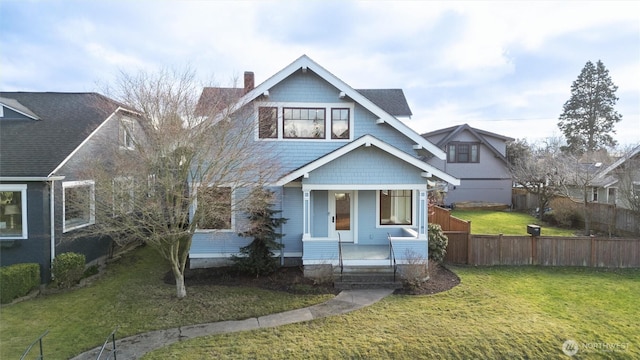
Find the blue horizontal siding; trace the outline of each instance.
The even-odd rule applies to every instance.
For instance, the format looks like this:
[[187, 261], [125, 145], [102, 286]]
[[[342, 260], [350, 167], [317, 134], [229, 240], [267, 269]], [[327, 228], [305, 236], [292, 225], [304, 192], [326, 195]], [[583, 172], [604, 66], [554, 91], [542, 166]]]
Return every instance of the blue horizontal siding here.
[[326, 240], [324, 241], [308, 241], [304, 243], [304, 247], [303, 260], [335, 260], [339, 258], [338, 241], [330, 241]]

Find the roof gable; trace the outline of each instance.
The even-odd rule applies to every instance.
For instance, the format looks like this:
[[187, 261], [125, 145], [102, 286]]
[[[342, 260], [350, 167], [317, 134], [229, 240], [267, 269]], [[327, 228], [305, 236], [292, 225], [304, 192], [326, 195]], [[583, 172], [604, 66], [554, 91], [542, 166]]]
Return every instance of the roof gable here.
[[[33, 112], [25, 106], [18, 101], [10, 98], [0, 97], [0, 119], [6, 119], [11, 120], [28, 118], [34, 120], [40, 120], [40, 118]], [[6, 111], [6, 109], [10, 111]]]
[[277, 181], [275, 185], [281, 186], [290, 182], [298, 178], [303, 177], [310, 172], [363, 146], [374, 146], [401, 160], [402, 160], [424, 171], [426, 177], [435, 176], [454, 185], [460, 185], [460, 180], [410, 155], [370, 135], [365, 135], [328, 154], [305, 165], [284, 176]]
[[455, 140], [457, 136], [465, 131], [467, 131], [481, 143], [487, 147], [495, 156], [506, 163], [507, 161], [506, 157], [491, 144], [485, 137], [492, 137], [500, 139], [506, 142], [515, 140], [515, 139], [505, 136], [472, 127], [467, 124], [463, 124], [457, 126], [441, 129], [422, 134], [422, 137], [427, 138], [439, 135], [446, 135], [435, 145], [441, 148], [443, 148], [450, 142]]
[[[233, 112], [266, 93], [273, 87], [297, 71], [312, 71], [324, 80], [339, 90], [341, 96], [350, 98], [378, 117], [378, 124], [386, 123], [410, 139], [416, 144], [416, 148], [423, 148], [441, 159], [445, 159], [445, 154], [442, 150], [397, 119], [392, 113], [405, 116], [411, 115], [407, 105], [405, 109], [400, 103], [405, 96], [399, 89], [382, 89], [363, 92], [377, 100], [373, 101], [364, 94], [354, 89], [305, 55], [303, 55], [292, 63], [241, 97], [229, 110]], [[383, 102], [381, 97], [386, 94], [394, 97]]]
[[598, 173], [595, 177], [593, 182], [599, 184], [604, 183], [608, 181], [614, 181], [612, 180], [607, 180], [607, 178], [611, 173], [613, 171], [617, 168], [622, 165], [630, 159], [640, 155], [640, 145], [638, 145], [628, 153]]

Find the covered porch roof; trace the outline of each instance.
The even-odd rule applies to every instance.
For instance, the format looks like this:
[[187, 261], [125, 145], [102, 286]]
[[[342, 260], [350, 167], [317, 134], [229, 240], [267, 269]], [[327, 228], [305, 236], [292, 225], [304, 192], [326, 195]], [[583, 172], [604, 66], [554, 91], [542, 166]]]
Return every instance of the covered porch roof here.
[[432, 166], [409, 154], [370, 135], [365, 135], [347, 144], [289, 173], [279, 179], [275, 184], [277, 186], [282, 186], [295, 180], [300, 178], [307, 179], [311, 172], [345, 156], [352, 153], [357, 149], [374, 147], [391, 156], [392, 157], [421, 170], [420, 175], [424, 178], [428, 178], [435, 177], [439, 179], [455, 185], [460, 185], [460, 180]]

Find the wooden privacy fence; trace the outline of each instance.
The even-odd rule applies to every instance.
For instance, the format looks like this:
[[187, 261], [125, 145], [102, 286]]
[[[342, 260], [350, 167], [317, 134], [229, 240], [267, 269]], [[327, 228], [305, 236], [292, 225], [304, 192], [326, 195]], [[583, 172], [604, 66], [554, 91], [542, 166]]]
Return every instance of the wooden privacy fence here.
[[445, 261], [453, 263], [475, 265], [533, 265], [556, 266], [578, 266], [624, 268], [640, 267], [640, 238], [609, 238], [587, 237], [544, 237], [522, 236], [478, 235], [450, 232], [446, 234], [449, 239]]
[[451, 215], [450, 210], [436, 206], [432, 206], [434, 207], [430, 207], [429, 222], [432, 223], [439, 224], [444, 232], [449, 231], [462, 232], [471, 233], [471, 222], [469, 221], [462, 220]]

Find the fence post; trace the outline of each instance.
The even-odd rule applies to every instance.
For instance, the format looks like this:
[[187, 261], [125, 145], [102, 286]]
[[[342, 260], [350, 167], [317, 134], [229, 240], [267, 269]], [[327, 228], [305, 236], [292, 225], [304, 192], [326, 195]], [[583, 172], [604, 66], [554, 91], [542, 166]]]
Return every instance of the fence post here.
[[469, 265], [473, 265], [472, 262], [472, 236], [470, 232], [468, 232], [467, 235], [467, 264]]
[[596, 267], [596, 262], [595, 243], [595, 237], [592, 236], [591, 239], [590, 250], [591, 254], [591, 267]]
[[530, 237], [531, 241], [531, 263], [532, 265], [536, 265], [538, 263], [537, 254], [537, 246], [536, 242], [537, 237], [536, 236], [532, 236]]
[[499, 265], [503, 265], [503, 235], [501, 232], [498, 236], [499, 255]]

